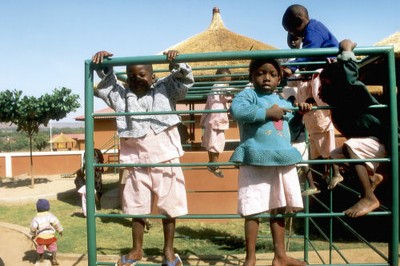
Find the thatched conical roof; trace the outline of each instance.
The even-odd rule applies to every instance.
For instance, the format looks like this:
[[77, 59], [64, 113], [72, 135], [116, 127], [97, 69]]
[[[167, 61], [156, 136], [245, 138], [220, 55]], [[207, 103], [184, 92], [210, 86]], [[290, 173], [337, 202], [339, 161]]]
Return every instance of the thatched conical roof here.
[[219, 8], [215, 7], [214, 6], [213, 11], [212, 19], [208, 29], [185, 40], [165, 50], [170, 50], [172, 49], [177, 50], [181, 53], [198, 53], [213, 52], [234, 51], [265, 50], [276, 49], [276, 48], [245, 36], [232, 32], [226, 28], [221, 17]]
[[62, 133], [54, 137], [53, 138], [53, 139], [48, 142], [50, 143], [76, 143], [76, 140], [75, 140], [68, 136], [63, 134], [64, 133]]
[[400, 32], [395, 32], [395, 33], [384, 39], [375, 44], [375, 46], [388, 46], [393, 45], [396, 58], [400, 58]]
[[[236, 51], [263, 50], [277, 49], [274, 47], [269, 45], [242, 35], [233, 32], [227, 29], [224, 24], [218, 7], [213, 8], [211, 24], [209, 26], [206, 30], [164, 50], [164, 51], [171, 50], [178, 50], [181, 54], [200, 53], [213, 52]], [[234, 61], [190, 63], [191, 67], [202, 66], [215, 66], [216, 64], [221, 65], [235, 65], [248, 64], [248, 61], [238, 60], [232, 60]], [[209, 74], [207, 70], [206, 73], [200, 73], [203, 74]], [[215, 70], [212, 71], [214, 74]]]

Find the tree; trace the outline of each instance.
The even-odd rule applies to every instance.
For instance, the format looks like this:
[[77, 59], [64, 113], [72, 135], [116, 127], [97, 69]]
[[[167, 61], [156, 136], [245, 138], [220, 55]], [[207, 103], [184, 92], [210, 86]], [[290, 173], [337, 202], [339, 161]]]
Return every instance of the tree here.
[[68, 113], [74, 111], [81, 106], [78, 100], [80, 95], [71, 94], [71, 90], [64, 87], [60, 89], [54, 89], [52, 94], [45, 94], [38, 98], [31, 96], [22, 96], [22, 91], [12, 90], [14, 91], [7, 90], [0, 93], [0, 115], [0, 122], [9, 122], [16, 125], [18, 132], [25, 132], [29, 138], [30, 160], [31, 182], [32, 188], [34, 185], [34, 181], [32, 173], [33, 164], [32, 147], [33, 136], [38, 133], [40, 124], [41, 125], [47, 126], [50, 120], [59, 120], [66, 117]]
[[39, 132], [34, 138], [34, 145], [37, 150], [41, 151], [47, 147], [48, 145], [48, 135], [43, 133], [44, 132]]

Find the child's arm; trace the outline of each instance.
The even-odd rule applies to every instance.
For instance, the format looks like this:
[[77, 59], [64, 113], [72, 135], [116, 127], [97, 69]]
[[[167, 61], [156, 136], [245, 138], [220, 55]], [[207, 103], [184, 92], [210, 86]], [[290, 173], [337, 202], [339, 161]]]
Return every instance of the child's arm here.
[[268, 120], [277, 121], [283, 119], [285, 114], [290, 111], [289, 109], [280, 107], [276, 104], [275, 104], [268, 108], [261, 106], [257, 104], [257, 97], [254, 90], [246, 89], [241, 92], [233, 99], [230, 111], [234, 119], [246, 123], [251, 123], [264, 122]]
[[304, 102], [299, 102], [301, 103], [296, 103], [296, 105], [299, 109], [298, 113], [303, 114], [311, 110], [313, 106], [312, 104]]
[[[101, 80], [97, 85], [94, 92], [95, 96], [100, 98], [110, 107], [116, 111], [116, 106], [122, 106], [125, 102], [121, 102], [126, 92], [124, 87], [119, 83], [116, 76], [113, 71], [113, 67], [107, 67], [105, 68], [101, 68], [96, 71]], [[101, 64], [104, 60], [106, 58], [113, 56], [113, 53], [105, 51], [100, 51], [91, 57], [94, 64]], [[109, 96], [112, 92], [115, 96]]]
[[30, 230], [31, 238], [34, 239], [36, 238], [38, 225], [37, 224], [36, 220], [34, 219], [32, 219], [30, 226]]
[[357, 44], [349, 39], [343, 39], [339, 44], [340, 48], [340, 53], [338, 56], [338, 61], [341, 65], [345, 74], [347, 81], [349, 85], [347, 93], [347, 97], [354, 99], [353, 104], [354, 108], [365, 108], [371, 105], [375, 104], [379, 104], [377, 100], [371, 95], [367, 88], [359, 79], [359, 67], [357, 63], [355, 55], [353, 51]]
[[193, 72], [191, 68], [188, 64], [184, 63], [179, 63], [173, 62], [179, 54], [179, 52], [175, 50], [170, 50], [163, 53], [167, 58], [170, 63], [169, 68], [171, 73], [165, 80], [167, 87], [170, 88], [167, 92], [169, 94], [169, 98], [173, 101], [176, 102], [185, 98], [188, 89], [193, 86], [194, 82]]
[[[108, 58], [113, 56], [113, 53], [112, 53], [105, 51], [100, 51], [93, 55], [92, 58], [92, 62], [95, 64], [101, 64], [104, 60], [104, 58]], [[100, 78], [103, 78], [112, 68], [105, 68], [97, 70], [97, 73]]]
[[52, 214], [51, 220], [50, 222], [51, 224], [54, 228], [59, 234], [61, 236], [62, 236], [63, 228], [60, 222], [56, 216]]
[[279, 106], [276, 104], [275, 104], [271, 107], [267, 109], [266, 110], [265, 115], [266, 119], [268, 119], [274, 121], [282, 120], [284, 116], [287, 112], [291, 112], [290, 110]]

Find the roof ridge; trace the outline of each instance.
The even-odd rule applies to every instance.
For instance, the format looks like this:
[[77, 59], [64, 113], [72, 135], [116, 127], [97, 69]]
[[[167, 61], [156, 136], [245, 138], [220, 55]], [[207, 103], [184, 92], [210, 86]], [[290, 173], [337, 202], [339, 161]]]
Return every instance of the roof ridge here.
[[207, 30], [211, 30], [226, 29], [226, 28], [224, 24], [220, 13], [220, 9], [218, 7], [214, 7], [213, 10], [212, 19], [210, 24]]

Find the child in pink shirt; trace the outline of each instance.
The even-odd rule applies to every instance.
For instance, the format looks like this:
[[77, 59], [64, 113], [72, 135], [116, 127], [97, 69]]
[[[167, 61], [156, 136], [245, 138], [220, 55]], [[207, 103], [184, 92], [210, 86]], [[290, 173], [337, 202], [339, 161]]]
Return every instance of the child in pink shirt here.
[[[225, 130], [229, 129], [229, 123], [228, 112], [222, 113], [204, 113], [201, 118], [200, 123], [204, 130], [201, 144], [208, 152], [209, 162], [212, 163], [218, 162], [219, 156], [224, 150], [226, 140], [225, 139]], [[229, 101], [231, 101], [232, 97], [227, 87], [229, 84], [216, 83], [207, 98], [205, 109], [208, 110], [229, 109]], [[218, 177], [225, 177], [218, 166], [207, 166], [208, 170]], [[230, 70], [226, 68], [221, 68], [216, 71], [216, 75], [227, 75], [231, 74]], [[231, 81], [231, 76], [221, 76], [216, 80], [219, 81], [227, 82]]]

